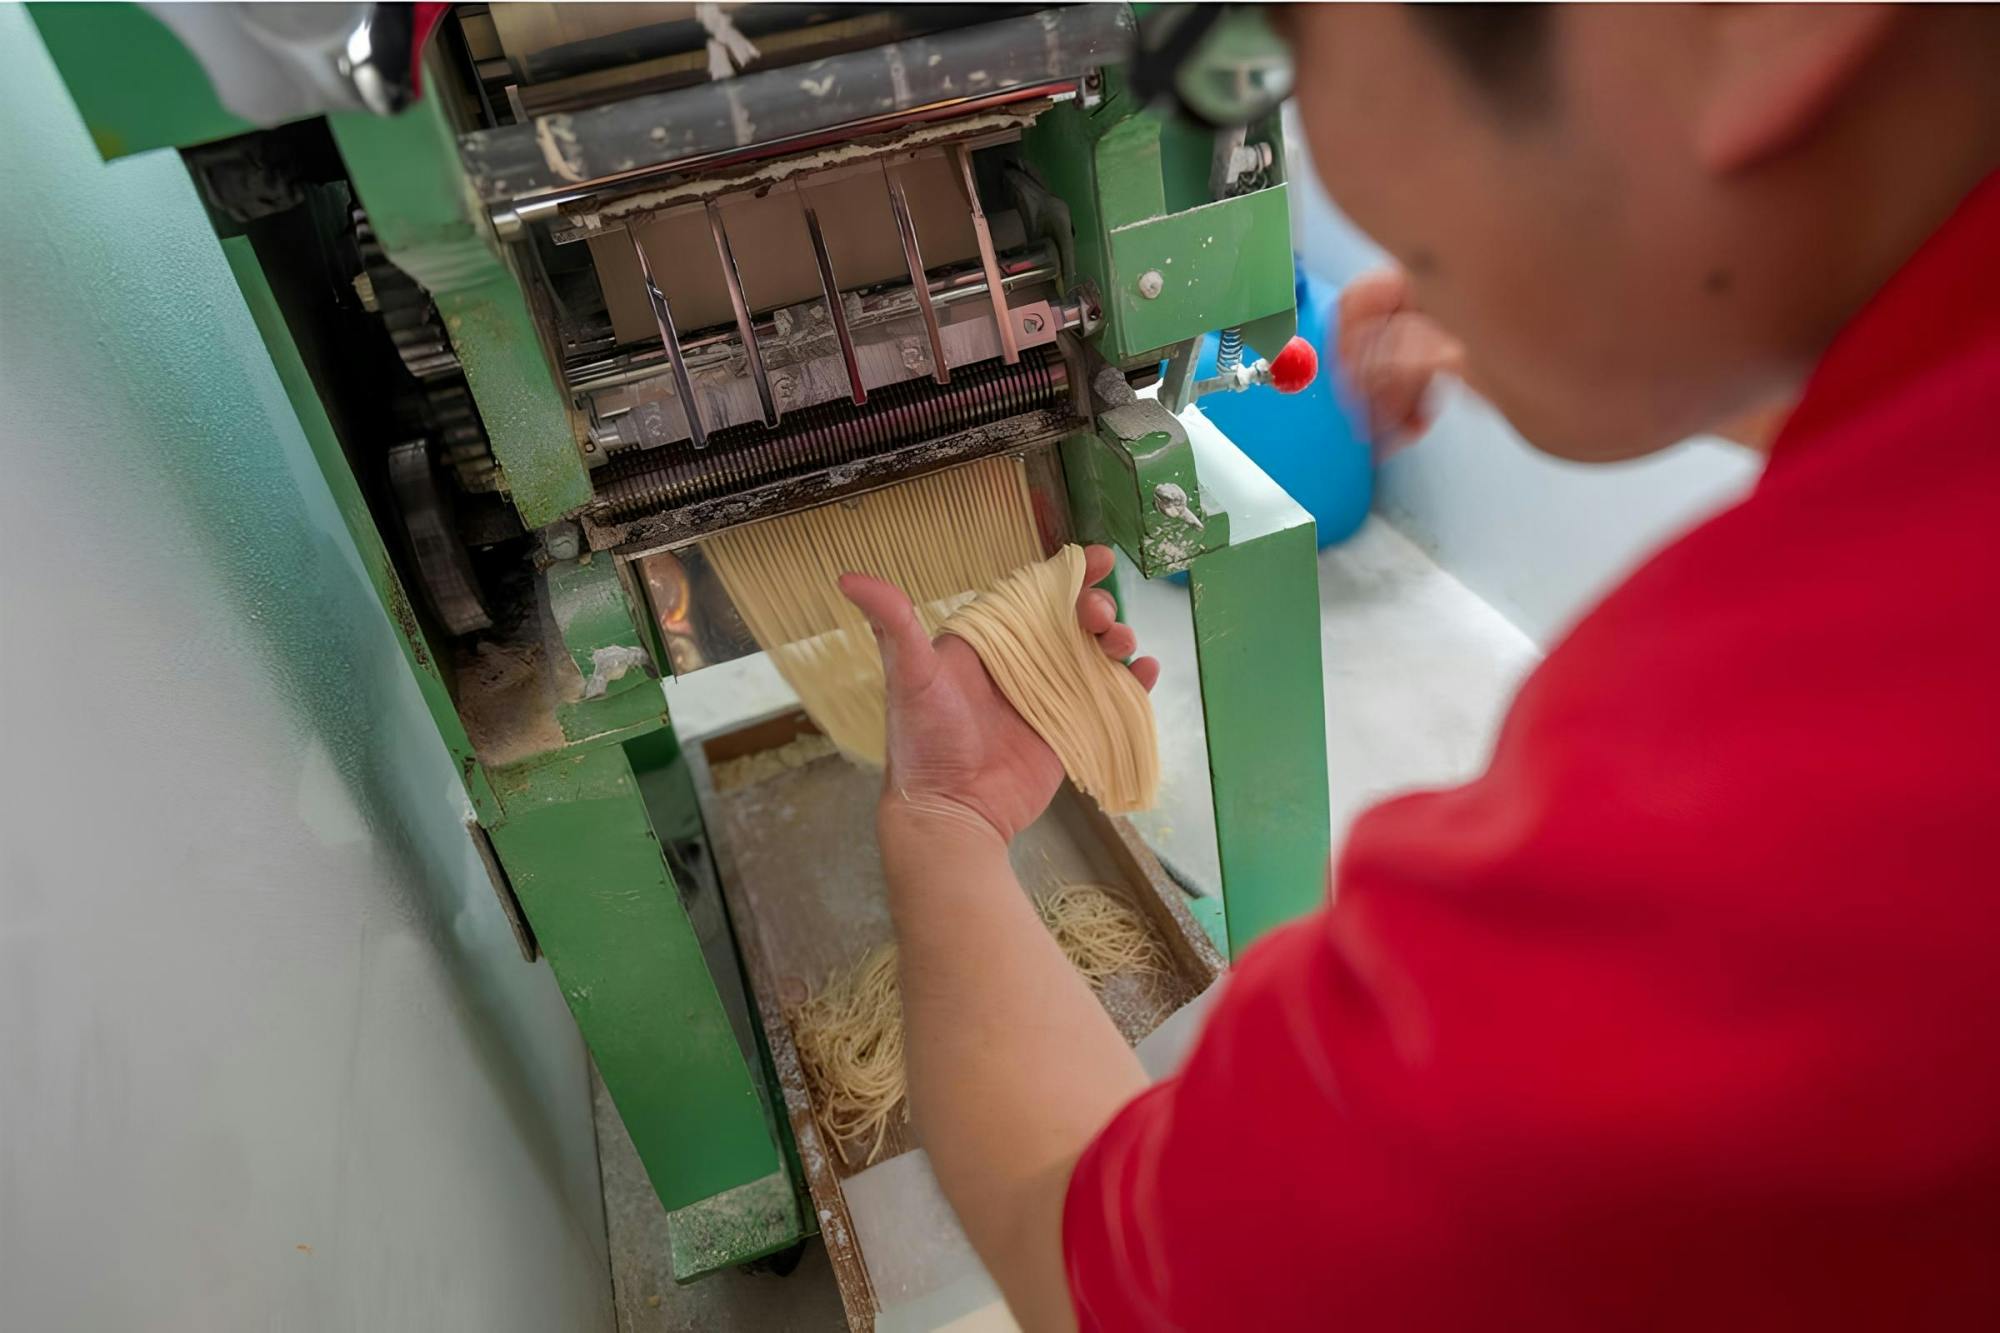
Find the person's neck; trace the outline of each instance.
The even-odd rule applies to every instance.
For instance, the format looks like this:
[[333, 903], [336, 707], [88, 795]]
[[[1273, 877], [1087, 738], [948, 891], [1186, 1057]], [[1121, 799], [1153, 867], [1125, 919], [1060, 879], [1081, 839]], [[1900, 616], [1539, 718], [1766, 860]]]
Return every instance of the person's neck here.
[[1854, 98], [1783, 168], [1779, 196], [1766, 196], [1774, 217], [1789, 214], [1793, 222], [1775, 232], [1788, 252], [1771, 259], [1795, 267], [1801, 260], [1793, 248], [1801, 237], [1816, 237], [1808, 263], [1818, 281], [1806, 286], [1790, 308], [1766, 311], [1767, 346], [1788, 348], [1781, 363], [1790, 366], [1714, 432], [1761, 453], [1768, 452], [1810, 375], [1838, 334], [1924, 245], [1977, 186], [2000, 167], [2000, 78], [2000, 9], [1942, 7], [1909, 14], [1899, 37], [1866, 75], [1865, 95]]
[[1943, 7], [1910, 15], [1900, 37], [1866, 78], [1867, 94], [1834, 120], [1800, 166], [1810, 208], [1821, 217], [1821, 285], [1801, 311], [1796, 333], [1805, 364], [1815, 363], [1833, 339], [1942, 226], [1961, 203], [2000, 163], [2000, 9]]

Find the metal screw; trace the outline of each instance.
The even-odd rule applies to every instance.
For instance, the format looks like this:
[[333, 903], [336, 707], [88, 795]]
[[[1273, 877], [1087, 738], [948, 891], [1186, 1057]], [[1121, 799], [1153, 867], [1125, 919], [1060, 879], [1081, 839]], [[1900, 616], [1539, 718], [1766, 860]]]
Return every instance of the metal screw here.
[[1149, 269], [1140, 276], [1137, 284], [1140, 295], [1147, 300], [1155, 299], [1161, 295], [1164, 287], [1164, 278], [1158, 269]]
[[1191, 509], [1186, 491], [1176, 483], [1167, 482], [1156, 485], [1154, 492], [1154, 503], [1157, 510], [1165, 516], [1182, 522], [1198, 530], [1205, 529], [1204, 520]]
[[777, 397], [788, 400], [792, 398], [796, 390], [796, 386], [792, 378], [781, 374], [773, 380], [772, 387]]
[[1028, 333], [1033, 334], [1039, 333], [1043, 327], [1043, 321], [1040, 315], [1036, 313], [1029, 313], [1024, 315], [1022, 322], [1023, 330]]
[[921, 351], [915, 345], [905, 345], [902, 349], [902, 362], [906, 369], [916, 370], [922, 367], [925, 359]]

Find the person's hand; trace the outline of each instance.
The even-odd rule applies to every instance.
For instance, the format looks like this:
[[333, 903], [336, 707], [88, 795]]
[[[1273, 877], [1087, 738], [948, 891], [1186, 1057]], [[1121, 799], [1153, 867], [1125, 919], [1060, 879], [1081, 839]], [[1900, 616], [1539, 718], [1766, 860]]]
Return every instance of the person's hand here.
[[1433, 383], [1441, 376], [1463, 373], [1464, 347], [1427, 316], [1413, 308], [1408, 277], [1397, 267], [1375, 270], [1353, 280], [1340, 292], [1337, 350], [1348, 380], [1366, 408], [1368, 429], [1380, 457], [1413, 441], [1430, 423]]
[[[906, 595], [892, 583], [852, 572], [840, 578], [840, 590], [868, 618], [881, 650], [887, 689], [887, 761], [882, 817], [885, 828], [893, 821], [942, 821], [993, 833], [1006, 843], [1036, 818], [1052, 798], [1064, 774], [1056, 755], [995, 686], [972, 646], [951, 634], [930, 640]], [[1112, 595], [1094, 587], [1113, 567], [1111, 550], [1095, 545], [1085, 550], [1085, 586], [1076, 605], [1079, 621], [1109, 656], [1122, 660], [1137, 648], [1134, 631], [1116, 621]], [[1159, 663], [1149, 656], [1131, 662], [1132, 674], [1150, 691], [1159, 676]]]

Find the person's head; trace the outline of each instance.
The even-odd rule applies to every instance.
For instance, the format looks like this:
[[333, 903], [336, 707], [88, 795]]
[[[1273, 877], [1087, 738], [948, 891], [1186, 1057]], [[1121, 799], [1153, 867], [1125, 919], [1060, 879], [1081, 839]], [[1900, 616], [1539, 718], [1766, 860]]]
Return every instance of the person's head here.
[[1540, 447], [1571, 458], [1604, 459], [1644, 454], [1792, 391], [1835, 332], [1986, 173], [2000, 166], [2000, 8], [1791, 5], [1550, 6], [1476, 5], [1274, 6], [1274, 19], [1295, 50], [1301, 115], [1316, 169], [1338, 204], [1408, 270], [1419, 305], [1467, 343], [1470, 380]]

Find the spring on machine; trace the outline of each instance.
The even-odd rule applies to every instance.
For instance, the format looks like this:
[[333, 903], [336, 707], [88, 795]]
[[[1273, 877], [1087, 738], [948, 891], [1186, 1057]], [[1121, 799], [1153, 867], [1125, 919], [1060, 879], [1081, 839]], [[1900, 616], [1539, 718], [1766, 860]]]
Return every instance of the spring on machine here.
[[1240, 326], [1234, 326], [1220, 330], [1216, 366], [1218, 374], [1236, 369], [1241, 363], [1243, 340]]
[[750, 422], [712, 433], [704, 450], [683, 442], [619, 457], [596, 473], [596, 512], [612, 521], [729, 494], [757, 485], [805, 473], [1058, 405], [1066, 393], [1064, 366], [1055, 347], [1027, 351], [1013, 367], [995, 359], [954, 369], [948, 385], [913, 379], [871, 390], [866, 406], [858, 408], [844, 399], [790, 411], [774, 430]]

